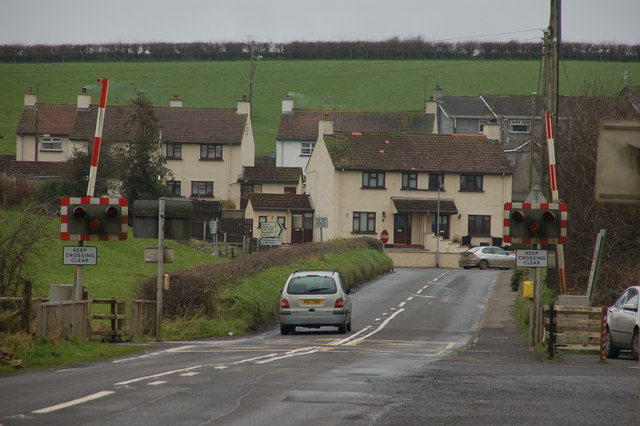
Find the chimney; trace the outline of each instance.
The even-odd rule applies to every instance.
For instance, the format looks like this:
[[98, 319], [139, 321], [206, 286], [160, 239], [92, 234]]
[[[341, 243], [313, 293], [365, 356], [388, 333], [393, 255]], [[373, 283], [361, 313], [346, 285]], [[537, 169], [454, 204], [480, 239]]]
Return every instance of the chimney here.
[[35, 108], [37, 104], [38, 100], [38, 95], [32, 92], [32, 91], [31, 87], [28, 92], [24, 94], [24, 107], [27, 108]]
[[334, 121], [329, 119], [329, 114], [325, 113], [323, 118], [319, 123], [319, 134], [326, 135], [333, 135], [334, 133]]
[[183, 105], [183, 103], [179, 96], [180, 95], [174, 95], [170, 100], [169, 106], [173, 108], [181, 108]]
[[435, 88], [432, 91], [432, 100], [438, 102], [442, 100], [443, 96], [443, 89], [437, 84]]
[[294, 102], [294, 101], [289, 95], [285, 95], [285, 97], [282, 101], [282, 114], [293, 114]]
[[82, 87], [82, 93], [77, 95], [77, 109], [80, 110], [89, 110], [91, 103], [92, 98], [90, 94], [87, 93], [87, 91], [86, 87]]
[[243, 93], [242, 98], [242, 99], [237, 102], [237, 114], [244, 115], [249, 115], [251, 107], [251, 102], [247, 99], [247, 95]]
[[500, 141], [501, 137], [500, 126], [495, 119], [483, 124], [483, 133], [487, 139], [492, 140]]

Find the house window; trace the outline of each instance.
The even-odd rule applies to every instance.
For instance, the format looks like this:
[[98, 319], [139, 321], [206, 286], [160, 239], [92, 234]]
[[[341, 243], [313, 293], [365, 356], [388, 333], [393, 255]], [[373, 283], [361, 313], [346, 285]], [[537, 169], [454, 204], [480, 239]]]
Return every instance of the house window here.
[[62, 151], [62, 140], [61, 138], [53, 137], [42, 137], [41, 142], [41, 150], [44, 151]]
[[403, 173], [402, 176], [402, 189], [407, 190], [413, 190], [417, 189], [417, 173]]
[[222, 157], [223, 151], [223, 146], [219, 144], [200, 144], [200, 160], [221, 160], [224, 158]]
[[484, 126], [489, 123], [489, 120], [483, 119], [484, 120], [479, 120], [479, 134], [483, 134], [484, 132]]
[[510, 123], [510, 131], [513, 133], [530, 133], [530, 129], [531, 125], [529, 120], [511, 120]]
[[385, 174], [382, 172], [362, 172], [362, 188], [370, 188], [385, 189]]
[[375, 233], [376, 212], [353, 212], [353, 233]]
[[171, 180], [166, 182], [166, 186], [168, 191], [173, 195], [181, 195], [181, 181], [175, 181]]
[[191, 196], [202, 197], [213, 197], [213, 181], [192, 181]]
[[468, 215], [468, 234], [474, 236], [491, 236], [491, 216], [487, 215]]
[[259, 216], [258, 227], [260, 229], [262, 224], [267, 222], [267, 216]]
[[314, 147], [315, 144], [312, 142], [302, 142], [301, 147], [301, 151], [300, 155], [303, 156], [309, 156], [312, 154]]
[[429, 184], [428, 189], [430, 190], [437, 191], [439, 187], [444, 185], [444, 176], [445, 175], [441, 174], [430, 173], [429, 176]]
[[282, 227], [286, 229], [286, 217], [282, 216], [278, 216], [277, 218], [277, 222], [282, 225]]
[[167, 158], [170, 159], [181, 159], [182, 157], [182, 144], [171, 143], [167, 143]]
[[289, 187], [285, 186], [283, 192], [285, 194], [290, 194], [295, 195], [297, 191], [297, 187]]
[[460, 191], [483, 191], [483, 175], [461, 175], [460, 184]]

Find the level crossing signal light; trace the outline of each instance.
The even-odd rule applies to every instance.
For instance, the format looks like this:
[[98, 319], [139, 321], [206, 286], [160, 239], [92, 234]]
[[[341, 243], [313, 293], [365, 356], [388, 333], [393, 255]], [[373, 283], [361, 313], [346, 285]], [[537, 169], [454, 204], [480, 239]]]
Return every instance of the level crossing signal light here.
[[508, 243], [516, 243], [561, 244], [565, 244], [567, 237], [567, 206], [563, 203], [505, 203], [504, 232], [504, 240]]
[[61, 240], [92, 241], [96, 240], [109, 241], [119, 241], [126, 240], [128, 235], [128, 202], [126, 198], [65, 197], [61, 201]]

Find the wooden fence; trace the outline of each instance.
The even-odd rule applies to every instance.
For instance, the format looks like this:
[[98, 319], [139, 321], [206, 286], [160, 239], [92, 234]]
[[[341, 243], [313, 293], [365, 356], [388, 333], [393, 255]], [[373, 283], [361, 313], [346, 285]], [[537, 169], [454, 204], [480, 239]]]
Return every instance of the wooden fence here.
[[604, 322], [606, 318], [606, 307], [593, 307], [550, 305], [543, 306], [545, 322], [545, 337], [549, 358], [553, 358], [558, 348], [569, 349], [583, 349], [598, 350], [602, 353]]

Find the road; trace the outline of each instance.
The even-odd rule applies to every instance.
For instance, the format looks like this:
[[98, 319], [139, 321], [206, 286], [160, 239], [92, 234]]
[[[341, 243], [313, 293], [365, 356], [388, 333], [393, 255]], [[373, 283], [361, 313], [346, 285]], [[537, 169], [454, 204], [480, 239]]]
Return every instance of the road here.
[[[399, 269], [369, 283], [353, 295], [353, 330], [344, 336], [330, 328], [298, 332], [284, 337], [276, 330], [250, 337], [188, 342], [165, 342], [154, 350], [129, 357], [77, 366], [73, 368], [0, 377], [0, 425], [200, 425], [204, 424], [237, 425], [321, 425], [422, 424], [430, 412], [435, 424], [448, 418], [472, 420], [475, 407], [467, 405], [469, 394], [452, 395], [437, 384], [448, 383], [453, 388], [466, 382], [454, 380], [456, 354], [473, 340], [496, 278], [505, 276], [499, 272], [434, 269]], [[494, 376], [506, 368], [498, 363], [485, 371], [487, 375]], [[433, 390], [438, 391], [443, 404], [428, 404]], [[470, 386], [482, 400], [483, 387], [473, 382]], [[476, 360], [469, 365], [458, 364], [467, 371], [480, 361]], [[447, 372], [445, 377], [438, 374], [440, 368]], [[422, 405], [429, 407], [429, 412], [422, 412]], [[494, 401], [503, 407], [505, 401]], [[513, 412], [513, 400], [508, 409]], [[496, 414], [505, 413], [501, 407]]]

